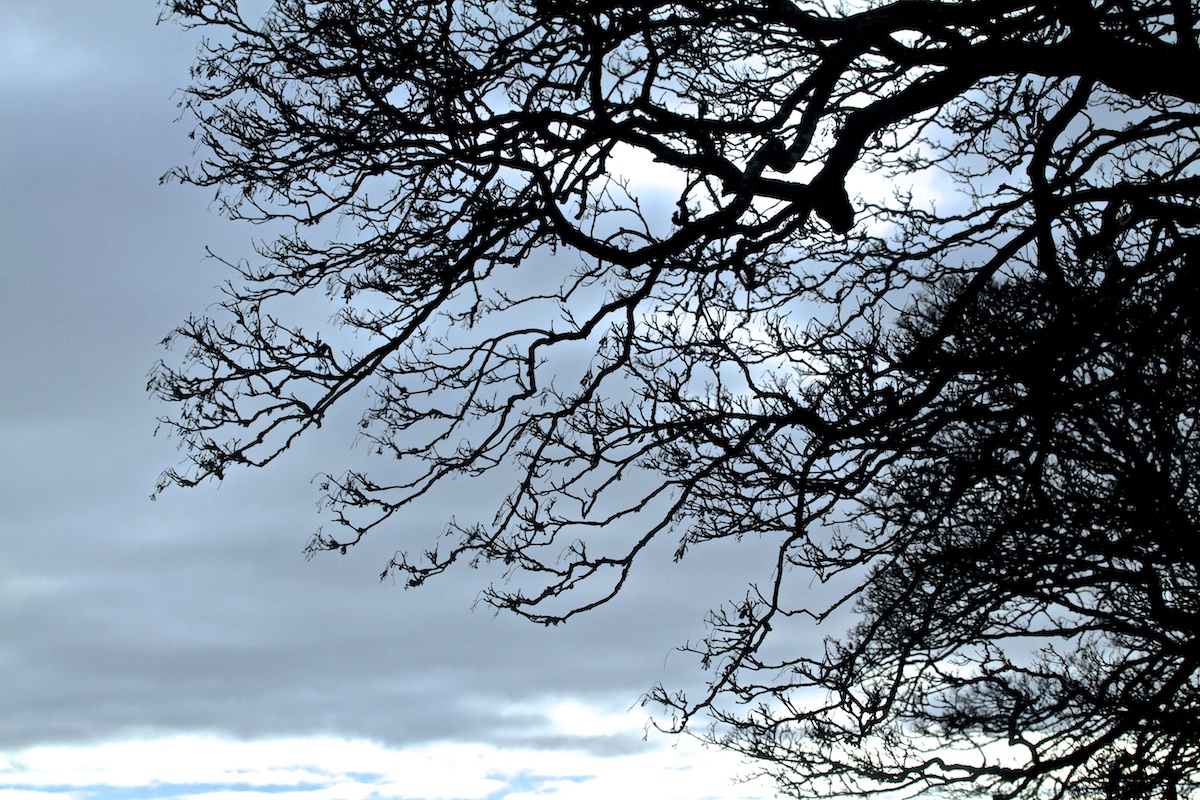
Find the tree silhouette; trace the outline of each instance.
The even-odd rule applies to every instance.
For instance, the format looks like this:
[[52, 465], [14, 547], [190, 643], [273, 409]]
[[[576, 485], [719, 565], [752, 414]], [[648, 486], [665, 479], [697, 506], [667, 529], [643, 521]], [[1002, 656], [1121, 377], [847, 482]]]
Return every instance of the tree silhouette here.
[[[189, 320], [168, 338], [187, 345], [182, 364], [157, 367], [149, 388], [177, 406], [165, 424], [180, 437], [190, 461], [158, 487], [223, 478], [231, 466], [265, 466], [341, 404], [363, 408], [360, 436], [388, 460], [386, 481], [356, 472], [324, 479], [337, 530], [314, 537], [311, 550], [344, 550], [455, 476], [511, 475], [511, 491], [491, 522], [451, 523], [444, 537], [398, 554], [385, 572], [416, 586], [461, 560], [503, 563], [512, 581], [486, 589], [486, 602], [543, 623], [557, 623], [612, 599], [651, 540], [672, 535], [680, 559], [691, 546], [749, 535], [775, 553], [774, 566], [740, 601], [713, 608], [708, 637], [691, 646], [710, 673], [702, 696], [652, 690], [673, 726], [752, 756], [789, 794], [826, 796], [894, 791], [990, 792], [994, 797], [1194, 797], [1200, 760], [1198, 312], [1200, 305], [1200, 61], [1196, 7], [1188, 0], [1041, 3], [904, 0], [857, 9], [775, 0], [658, 3], [442, 0], [438, 3], [279, 0], [260, 25], [245, 21], [232, 0], [167, 2], [181, 24], [211, 28], [183, 102], [199, 141], [200, 162], [173, 177], [213, 188], [230, 218], [290, 224], [249, 263], [237, 262], [221, 311]], [[849, 609], [856, 621], [812, 652], [781, 652], [777, 643], [825, 631]], [[302, 324], [301, 300], [323, 294], [329, 325]]]

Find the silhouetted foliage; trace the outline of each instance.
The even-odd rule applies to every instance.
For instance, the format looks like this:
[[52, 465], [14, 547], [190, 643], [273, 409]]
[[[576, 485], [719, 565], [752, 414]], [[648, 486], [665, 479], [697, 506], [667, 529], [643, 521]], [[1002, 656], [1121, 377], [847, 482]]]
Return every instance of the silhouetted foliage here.
[[[501, 562], [513, 580], [487, 589], [488, 603], [551, 624], [611, 600], [652, 538], [676, 536], [679, 557], [708, 541], [754, 535], [744, 546], [775, 550], [775, 567], [738, 602], [713, 609], [708, 638], [691, 646], [711, 673], [704, 695], [651, 692], [676, 730], [708, 721], [701, 736], [751, 756], [791, 794], [822, 796], [924, 790], [1022, 797], [1195, 797], [1200, 766], [1200, 477], [1200, 239], [1200, 50], [1191, 0], [1040, 3], [903, 0], [860, 9], [771, 0], [681, 2], [279, 1], [260, 25], [242, 19], [233, 0], [167, 2], [181, 23], [212, 28], [183, 101], [199, 138], [200, 163], [173, 176], [216, 190], [230, 218], [295, 223], [236, 271], [221, 312], [188, 321], [170, 337], [187, 345], [181, 366], [159, 365], [150, 388], [178, 408], [169, 420], [191, 457], [187, 470], [166, 472], [160, 489], [269, 463], [340, 403], [362, 407], [361, 437], [388, 460], [386, 481], [357, 472], [324, 479], [339, 532], [318, 534], [310, 548], [344, 550], [455, 476], [510, 475], [511, 491], [492, 522], [452, 525], [417, 556], [400, 552], [385, 572], [417, 585], [463, 559]], [[776, 646], [821, 632], [852, 609], [855, 623], [806, 653]], [[301, 325], [295, 299], [323, 293], [328, 326]]]

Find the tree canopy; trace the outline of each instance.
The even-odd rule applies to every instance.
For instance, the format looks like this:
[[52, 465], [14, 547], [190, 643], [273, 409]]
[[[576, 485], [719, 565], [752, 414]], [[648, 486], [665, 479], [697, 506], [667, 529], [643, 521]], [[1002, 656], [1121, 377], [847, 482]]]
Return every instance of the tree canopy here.
[[[691, 646], [709, 672], [706, 692], [651, 691], [666, 724], [746, 754], [795, 796], [962, 791], [1004, 797], [1195, 797], [1200, 776], [1200, 358], [1200, 52], [1192, 0], [1072, 0], [1065, 2], [898, 0], [862, 6], [783, 0], [640, 2], [529, 0], [278, 0], [261, 23], [242, 18], [235, 0], [171, 0], [166, 15], [208, 31], [183, 100], [201, 155], [174, 178], [214, 189], [228, 217], [288, 225], [249, 261], [234, 261], [223, 307], [174, 331], [184, 356], [155, 370], [149, 388], [175, 406], [166, 420], [189, 455], [158, 487], [223, 478], [232, 467], [267, 465], [342, 405], [362, 411], [360, 437], [385, 459], [376, 470], [323, 478], [336, 531], [317, 535], [311, 550], [344, 550], [377, 530], [386, 535], [407, 506], [456, 476], [507, 475], [511, 490], [493, 519], [451, 523], [444, 536], [404, 542], [386, 572], [415, 586], [463, 561], [497, 561], [513, 579], [486, 589], [487, 602], [542, 623], [557, 623], [613, 599], [652, 539], [673, 537], [678, 558], [714, 539], [772, 551], [773, 568], [732, 604], [715, 597], [708, 637]], [[827, 637], [812, 653], [780, 652], [780, 636], [805, 629]], [[315, 323], [296, 308], [324, 308]]]

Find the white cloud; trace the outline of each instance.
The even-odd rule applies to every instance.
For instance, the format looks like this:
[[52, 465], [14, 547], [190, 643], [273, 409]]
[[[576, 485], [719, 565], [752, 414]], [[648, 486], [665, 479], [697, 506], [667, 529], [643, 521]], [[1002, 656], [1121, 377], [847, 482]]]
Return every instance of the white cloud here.
[[[78, 746], [40, 746], [12, 753], [0, 761], [0, 797], [11, 800], [75, 797], [104, 798], [106, 791], [137, 789], [139, 797], [186, 798], [193, 800], [369, 800], [373, 798], [406, 798], [432, 800], [501, 798], [523, 800], [552, 795], [558, 800], [587, 800], [644, 794], [649, 786], [658, 800], [750, 800], [771, 795], [765, 783], [735, 784], [741, 766], [730, 754], [705, 750], [689, 740], [668, 747], [648, 742], [644, 753], [602, 758], [571, 750], [504, 749], [480, 744], [444, 743], [393, 749], [364, 740], [312, 737], [239, 742], [213, 736], [183, 735], [164, 738], [120, 741]], [[579, 703], [560, 703], [556, 707], [575, 734], [586, 728], [612, 730], [617, 722]]]
[[565, 700], [553, 704], [546, 710], [545, 715], [562, 734], [582, 736], [605, 736], [640, 730], [644, 725], [644, 714], [635, 714], [628, 712], [622, 714], [607, 712], [573, 700]]

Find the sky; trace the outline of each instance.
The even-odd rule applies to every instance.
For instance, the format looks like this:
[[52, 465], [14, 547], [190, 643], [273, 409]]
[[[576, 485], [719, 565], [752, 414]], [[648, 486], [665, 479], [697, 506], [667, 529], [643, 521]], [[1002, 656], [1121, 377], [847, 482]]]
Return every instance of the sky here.
[[[164, 352], [158, 343], [178, 322], [216, 302], [223, 273], [204, 248], [232, 258], [249, 255], [257, 231], [222, 220], [204, 190], [158, 182], [163, 172], [192, 158], [187, 126], [177, 122], [177, 88], [185, 84], [198, 36], [161, 24], [153, 0], [0, 0], [0, 463], [0, 800], [312, 799], [553, 798], [557, 800], [649, 796], [664, 800], [755, 800], [773, 795], [763, 782], [734, 783], [747, 768], [730, 755], [645, 730], [649, 712], [638, 701], [657, 682], [682, 686], [698, 677], [697, 665], [672, 648], [701, 636], [707, 608], [740, 592], [736, 553], [714, 547], [675, 567], [667, 541], [615, 603], [551, 630], [471, 607], [486, 578], [464, 569], [412, 592], [376, 578], [398, 543], [384, 534], [346, 554], [304, 559], [304, 544], [322, 523], [313, 476], [352, 455], [350, 430], [325, 429], [264, 472], [234, 474], [222, 484], [150, 496], [159, 473], [182, 459], [173, 442], [154, 431], [164, 408], [145, 394], [147, 374]], [[450, 487], [404, 522], [437, 533], [450, 507], [471, 507], [471, 487]]]

